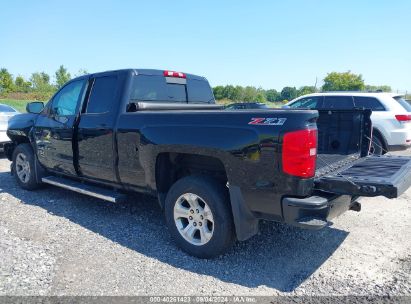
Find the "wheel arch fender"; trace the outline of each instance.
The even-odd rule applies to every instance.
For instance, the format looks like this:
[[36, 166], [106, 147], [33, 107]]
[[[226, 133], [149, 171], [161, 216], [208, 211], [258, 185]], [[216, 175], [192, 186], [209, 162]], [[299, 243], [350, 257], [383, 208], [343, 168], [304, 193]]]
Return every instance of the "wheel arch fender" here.
[[[218, 153], [222, 152], [210, 151], [204, 154], [204, 149], [202, 154], [192, 154], [172, 152], [174, 153], [167, 152], [159, 153], [156, 156], [154, 175], [159, 203], [161, 208], [164, 208], [165, 199], [168, 191], [172, 184], [182, 177], [177, 174], [171, 168], [176, 165], [170, 162], [170, 156], [175, 157], [179, 155], [193, 155], [196, 157], [205, 157], [206, 160], [214, 160], [220, 163], [219, 167], [214, 163], [213, 169], [221, 170], [224, 168], [225, 179], [224, 181], [225, 185], [228, 189], [229, 201], [234, 222], [236, 236], [238, 240], [243, 241], [258, 233], [258, 226], [259, 222], [247, 205], [242, 194], [240, 187], [230, 183], [230, 177], [229, 162], [224, 162], [224, 157], [218, 157]], [[169, 173], [165, 174], [161, 171], [167, 170]], [[221, 178], [221, 175], [214, 178]]]

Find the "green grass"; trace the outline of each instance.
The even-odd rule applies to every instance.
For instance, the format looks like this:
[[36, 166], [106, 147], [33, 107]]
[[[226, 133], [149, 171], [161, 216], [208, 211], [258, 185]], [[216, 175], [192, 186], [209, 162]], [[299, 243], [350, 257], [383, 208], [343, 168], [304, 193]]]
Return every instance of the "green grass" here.
[[25, 100], [5, 99], [0, 99], [0, 104], [5, 104], [10, 106], [23, 113], [26, 112], [26, 104], [31, 101]]

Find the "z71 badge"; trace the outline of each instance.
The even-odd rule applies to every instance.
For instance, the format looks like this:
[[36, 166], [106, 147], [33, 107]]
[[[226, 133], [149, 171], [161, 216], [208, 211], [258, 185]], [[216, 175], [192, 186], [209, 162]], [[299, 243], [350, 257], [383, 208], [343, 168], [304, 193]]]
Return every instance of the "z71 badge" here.
[[252, 118], [252, 120], [247, 124], [252, 125], [276, 125], [280, 126], [284, 124], [287, 119], [288, 118]]

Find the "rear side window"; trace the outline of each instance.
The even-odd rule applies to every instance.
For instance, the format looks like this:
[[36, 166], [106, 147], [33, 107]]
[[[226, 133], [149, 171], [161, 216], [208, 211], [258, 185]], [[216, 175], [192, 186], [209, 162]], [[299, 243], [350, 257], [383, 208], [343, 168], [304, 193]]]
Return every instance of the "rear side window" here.
[[407, 112], [411, 112], [411, 106], [404, 98], [400, 96], [395, 96], [397, 97], [393, 97], [397, 102], [401, 104], [401, 105]]
[[385, 109], [384, 107], [376, 98], [372, 97], [354, 96], [354, 99], [355, 107], [360, 108], [370, 109], [373, 111], [385, 111]]
[[89, 100], [87, 107], [86, 113], [105, 113], [110, 111], [112, 106], [115, 101], [115, 97], [117, 86], [117, 76], [107, 76], [105, 77], [100, 77], [95, 79], [90, 95]]
[[189, 102], [198, 103], [214, 103], [215, 101], [213, 93], [211, 88], [208, 82], [204, 80], [190, 79], [187, 80], [188, 92], [188, 98]]
[[321, 107], [322, 97], [316, 96], [312, 97], [306, 97], [299, 100], [290, 105], [291, 108], [302, 108], [317, 109]]
[[324, 99], [322, 108], [329, 109], [353, 109], [354, 107], [353, 98], [350, 96], [325, 96]]

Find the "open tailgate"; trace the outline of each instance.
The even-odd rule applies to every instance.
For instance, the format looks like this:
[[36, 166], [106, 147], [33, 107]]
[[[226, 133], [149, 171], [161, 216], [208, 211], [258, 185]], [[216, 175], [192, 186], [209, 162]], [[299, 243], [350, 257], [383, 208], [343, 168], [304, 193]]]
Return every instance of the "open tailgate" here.
[[337, 170], [315, 179], [315, 188], [321, 190], [338, 194], [346, 194], [354, 196], [384, 196], [388, 198], [395, 198], [399, 196], [411, 186], [411, 157], [386, 155], [382, 156], [369, 156], [361, 158]]

